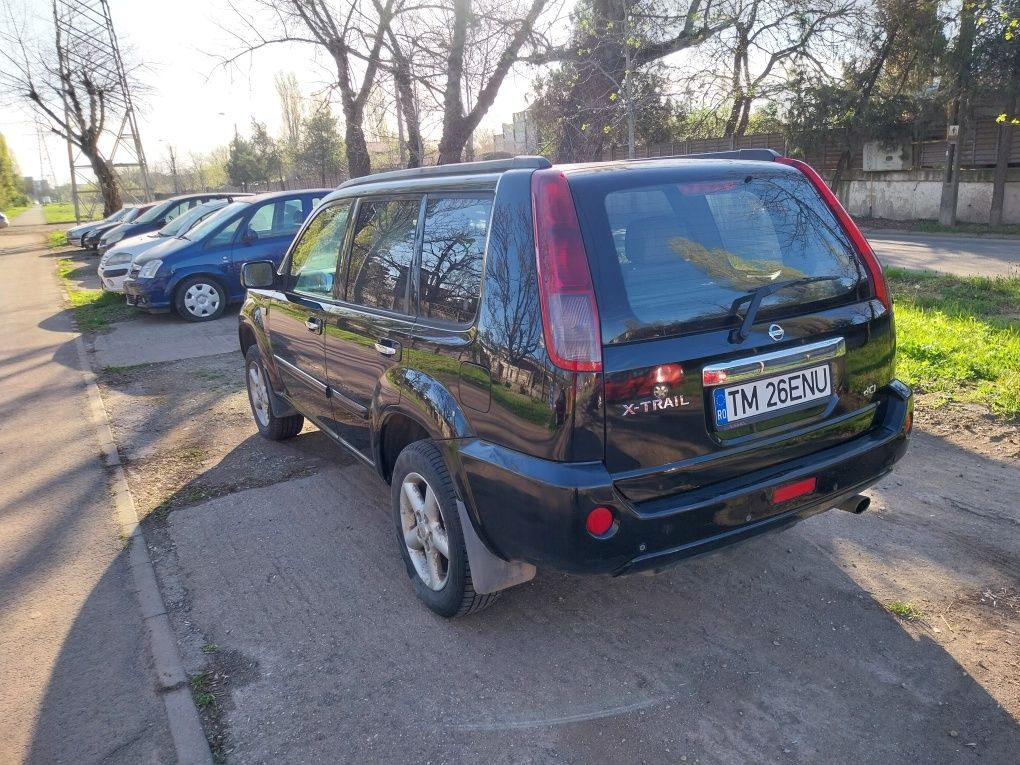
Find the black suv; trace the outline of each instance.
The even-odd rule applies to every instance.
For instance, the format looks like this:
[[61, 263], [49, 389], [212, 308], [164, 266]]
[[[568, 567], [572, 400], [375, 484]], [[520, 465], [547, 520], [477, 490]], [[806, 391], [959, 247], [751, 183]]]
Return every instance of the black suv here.
[[812, 168], [763, 149], [718, 154], [554, 167], [542, 158], [529, 157], [383, 173], [346, 182], [324, 200], [300, 231], [278, 271], [268, 262], [246, 263], [242, 277], [249, 290], [239, 328], [251, 405], [259, 431], [270, 440], [297, 435], [305, 418], [376, 469], [391, 486], [392, 514], [400, 550], [418, 595], [438, 614], [455, 617], [485, 607], [499, 590], [530, 580], [539, 566], [579, 574], [620, 574], [661, 569], [681, 559], [836, 507], [861, 513], [869, 501], [858, 493], [885, 475], [905, 452], [912, 421], [912, 390], [894, 378], [895, 335], [890, 297], [882, 270], [865, 238]]

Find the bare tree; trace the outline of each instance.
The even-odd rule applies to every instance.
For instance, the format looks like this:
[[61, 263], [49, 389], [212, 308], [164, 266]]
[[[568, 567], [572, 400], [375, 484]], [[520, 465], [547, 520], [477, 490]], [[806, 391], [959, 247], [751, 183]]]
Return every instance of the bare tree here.
[[0, 88], [12, 102], [27, 103], [40, 115], [52, 132], [69, 141], [88, 159], [102, 195], [105, 215], [111, 214], [123, 206], [116, 171], [101, 147], [109, 120], [124, 112], [125, 102], [116, 60], [113, 54], [102, 47], [89, 44], [85, 37], [66, 34], [69, 11], [65, 4], [52, 2], [53, 29], [37, 36], [32, 34], [25, 20], [16, 19], [12, 8], [8, 6], [0, 36]]
[[363, 126], [366, 105], [379, 69], [386, 32], [404, 0], [384, 0], [373, 6], [353, 0], [256, 0], [270, 18], [274, 34], [268, 36], [259, 31], [261, 20], [253, 20], [248, 11], [232, 5], [238, 18], [244, 23], [246, 33], [233, 33], [243, 46], [242, 50], [223, 59], [224, 65], [231, 65], [241, 57], [270, 44], [293, 42], [315, 44], [329, 54], [335, 66], [335, 87], [339, 94], [345, 125], [345, 149], [351, 178], [371, 173], [371, 163]]

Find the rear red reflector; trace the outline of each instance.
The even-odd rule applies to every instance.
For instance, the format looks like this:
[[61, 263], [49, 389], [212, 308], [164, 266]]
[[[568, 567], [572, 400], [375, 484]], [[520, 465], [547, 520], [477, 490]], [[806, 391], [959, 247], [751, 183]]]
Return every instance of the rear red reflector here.
[[615, 521], [611, 508], [600, 506], [595, 508], [588, 514], [586, 522], [586, 527], [589, 533], [598, 537], [604, 535], [611, 530]]
[[726, 381], [727, 377], [726, 371], [722, 370], [713, 370], [705, 369], [703, 372], [703, 385], [708, 386], [717, 385]]
[[833, 213], [850, 239], [855, 249], [863, 261], [873, 284], [875, 296], [887, 310], [891, 308], [891, 299], [882, 267], [864, 235], [821, 176], [809, 165], [802, 161], [785, 157], [778, 157], [776, 162], [796, 168], [810, 181]]
[[591, 275], [577, 215], [565, 175], [556, 169], [537, 170], [532, 177], [532, 196], [539, 292], [546, 350], [553, 364], [562, 369], [577, 372], [602, 370], [601, 328]]
[[790, 500], [813, 492], [816, 488], [816, 478], [812, 477], [788, 485], [776, 488], [773, 492], [772, 497], [772, 502], [776, 504]]

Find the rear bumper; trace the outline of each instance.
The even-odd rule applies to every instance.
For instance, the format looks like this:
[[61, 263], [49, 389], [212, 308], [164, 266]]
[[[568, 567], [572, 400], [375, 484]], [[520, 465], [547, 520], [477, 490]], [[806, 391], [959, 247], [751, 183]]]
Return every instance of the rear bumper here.
[[[569, 573], [618, 575], [665, 568], [683, 559], [787, 525], [828, 509], [881, 479], [906, 452], [913, 405], [912, 392], [904, 385], [894, 382], [887, 390], [874, 427], [865, 434], [843, 444], [733, 480], [639, 504], [630, 502], [614, 488], [612, 479], [601, 463], [553, 463], [476, 440], [461, 444], [458, 455], [469, 511], [482, 539], [501, 557]], [[586, 515], [599, 504], [612, 507], [618, 523], [607, 538], [595, 539], [585, 529]], [[771, 502], [772, 489], [812, 476], [818, 486], [813, 493], [779, 504]]]

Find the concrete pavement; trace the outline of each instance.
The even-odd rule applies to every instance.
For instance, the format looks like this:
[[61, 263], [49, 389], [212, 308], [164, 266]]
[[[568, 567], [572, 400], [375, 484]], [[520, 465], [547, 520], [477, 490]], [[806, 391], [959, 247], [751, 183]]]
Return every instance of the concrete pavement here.
[[46, 223], [45, 217], [42, 206], [36, 205], [21, 214], [11, 222], [11, 227], [21, 227], [43, 225]]
[[873, 230], [864, 232], [883, 265], [912, 269], [933, 270], [963, 276], [1020, 276], [1020, 238], [973, 237], [958, 235], [941, 235]]
[[2, 328], [0, 332], [0, 417], [0, 458], [4, 480], [0, 484], [0, 676], [0, 763], [171, 763], [176, 760], [163, 703], [154, 690], [155, 682], [123, 541], [119, 538], [94, 425], [87, 413], [85, 388], [72, 328], [54, 275], [55, 259], [45, 251], [43, 230], [21, 232], [17, 226], [0, 233]]

